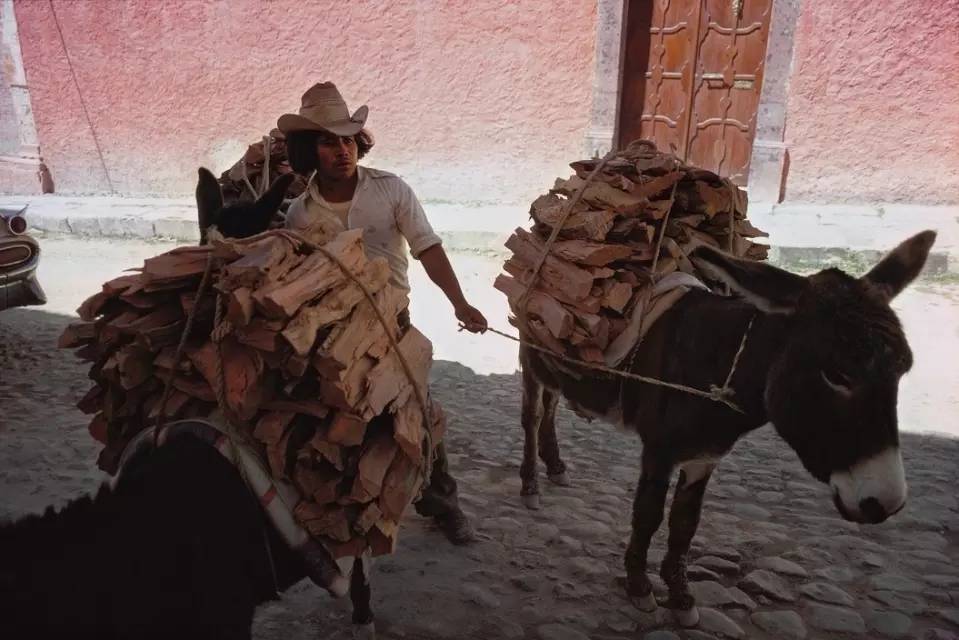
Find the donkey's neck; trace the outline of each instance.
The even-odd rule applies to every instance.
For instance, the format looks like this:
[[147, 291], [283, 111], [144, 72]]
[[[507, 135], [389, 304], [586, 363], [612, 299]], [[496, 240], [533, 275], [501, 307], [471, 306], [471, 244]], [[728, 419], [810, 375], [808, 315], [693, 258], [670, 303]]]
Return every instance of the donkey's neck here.
[[760, 420], [757, 427], [767, 423], [769, 418], [765, 402], [765, 396], [771, 368], [782, 351], [789, 328], [790, 321], [788, 316], [777, 314], [768, 314], [757, 310], [752, 317], [752, 321], [743, 350], [736, 367], [731, 385], [735, 393], [736, 400], [747, 414]]

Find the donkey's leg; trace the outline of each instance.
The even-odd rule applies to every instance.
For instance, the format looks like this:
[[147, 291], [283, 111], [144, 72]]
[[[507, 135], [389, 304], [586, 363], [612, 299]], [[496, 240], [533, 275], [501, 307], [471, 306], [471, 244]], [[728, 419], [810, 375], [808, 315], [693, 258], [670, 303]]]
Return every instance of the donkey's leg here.
[[375, 634], [374, 616], [371, 607], [371, 589], [370, 582], [371, 560], [368, 555], [355, 557], [351, 578], [350, 595], [353, 608], [352, 618], [353, 626], [353, 638], [357, 640], [374, 640]]
[[559, 398], [556, 392], [544, 388], [542, 392], [542, 403], [543, 413], [540, 421], [538, 447], [540, 457], [546, 465], [548, 479], [555, 484], [562, 486], [570, 486], [566, 466], [560, 456], [558, 441], [555, 424], [555, 416]]
[[538, 509], [540, 505], [537, 472], [537, 450], [538, 430], [542, 413], [543, 387], [535, 378], [524, 362], [523, 371], [522, 425], [524, 430], [524, 445], [523, 460], [520, 470], [522, 485], [521, 493], [522, 499], [527, 508]]
[[672, 465], [666, 458], [657, 459], [657, 455], [644, 447], [642, 462], [642, 468], [634, 500], [631, 539], [625, 555], [625, 564], [627, 575], [627, 594], [636, 606], [643, 611], [653, 611], [656, 607], [656, 601], [652, 593], [652, 586], [646, 574], [648, 547], [652, 538], [662, 521], [666, 494], [668, 489]]
[[694, 598], [689, 590], [687, 575], [687, 556], [690, 545], [699, 524], [701, 509], [705, 490], [716, 463], [703, 461], [687, 463], [682, 466], [670, 510], [668, 546], [667, 553], [662, 563], [660, 573], [669, 590], [668, 607], [674, 610], [678, 623], [684, 627], [693, 627], [699, 623], [699, 615]]

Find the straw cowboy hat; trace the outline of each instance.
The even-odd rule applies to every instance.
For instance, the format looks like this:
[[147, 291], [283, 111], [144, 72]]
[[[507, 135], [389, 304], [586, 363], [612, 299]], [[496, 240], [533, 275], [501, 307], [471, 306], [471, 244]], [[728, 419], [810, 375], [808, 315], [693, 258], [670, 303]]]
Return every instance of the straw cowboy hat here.
[[338, 136], [352, 136], [363, 130], [368, 114], [368, 107], [364, 105], [358, 108], [351, 116], [348, 108], [340, 93], [332, 82], [325, 82], [314, 85], [303, 94], [299, 114], [284, 114], [277, 120], [277, 127], [285, 134], [297, 131], [319, 131], [331, 133]]

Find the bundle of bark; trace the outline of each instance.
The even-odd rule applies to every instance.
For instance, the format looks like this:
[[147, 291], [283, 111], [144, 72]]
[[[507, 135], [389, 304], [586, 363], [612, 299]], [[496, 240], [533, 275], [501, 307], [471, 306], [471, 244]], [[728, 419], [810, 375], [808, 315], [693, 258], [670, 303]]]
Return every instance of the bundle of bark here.
[[[555, 181], [553, 188], [533, 202], [530, 211], [533, 223], [530, 230], [518, 228], [505, 244], [512, 252], [494, 286], [507, 295], [514, 315], [511, 321], [542, 346], [582, 361], [603, 363], [606, 350], [630, 326], [630, 318], [656, 281], [677, 269], [705, 280], [687, 257], [696, 245], [707, 244], [746, 258], [764, 260], [769, 248], [750, 239], [769, 235], [754, 227], [746, 218], [746, 192], [712, 172], [685, 165], [673, 155], [661, 152], [649, 141], [639, 141], [612, 156], [587, 185], [587, 179], [600, 162], [597, 158], [570, 163], [576, 175]], [[528, 286], [547, 246], [547, 240], [572, 205], [528, 293]]]
[[[278, 129], [273, 129], [268, 136], [250, 145], [242, 157], [229, 169], [220, 175], [219, 182], [225, 205], [246, 201], [255, 201], [278, 176], [294, 172], [289, 163], [285, 135]], [[306, 189], [307, 180], [298, 174], [284, 195], [287, 200], [297, 197]]]
[[[441, 409], [435, 403], [425, 415], [412, 383], [425, 395], [432, 358], [432, 343], [413, 326], [401, 333], [395, 318], [405, 304], [405, 295], [388, 284], [389, 269], [384, 258], [366, 259], [360, 230], [344, 231], [323, 247], [367, 288], [388, 325], [382, 323], [359, 285], [315, 245], [286, 230], [272, 230], [245, 240], [226, 240], [213, 236], [209, 245], [181, 247], [146, 260], [142, 267], [108, 282], [77, 310], [81, 320], [68, 326], [58, 343], [92, 364], [89, 374], [95, 385], [77, 405], [93, 417], [88, 429], [104, 446], [98, 465], [113, 474], [124, 445], [139, 431], [154, 424], [161, 410], [168, 419], [208, 416], [218, 408], [231, 418], [241, 437], [266, 459], [275, 478], [295, 484], [302, 497], [293, 514], [310, 534], [322, 541], [337, 556], [356, 555], [368, 547], [376, 554], [393, 552], [401, 515], [418, 493], [431, 450], [442, 438], [445, 426]], [[416, 380], [407, 376], [386, 332], [391, 331]], [[190, 314], [194, 319], [179, 362], [174, 358]], [[208, 292], [198, 299], [197, 291], [211, 255]], [[173, 381], [166, 407], [160, 405], [166, 382]]]

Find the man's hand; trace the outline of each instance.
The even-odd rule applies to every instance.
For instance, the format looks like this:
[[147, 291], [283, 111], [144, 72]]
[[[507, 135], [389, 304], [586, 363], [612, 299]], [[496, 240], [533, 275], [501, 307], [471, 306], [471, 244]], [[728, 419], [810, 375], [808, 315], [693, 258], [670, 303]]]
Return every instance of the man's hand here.
[[456, 318], [463, 323], [465, 329], [473, 333], [482, 333], [486, 331], [488, 327], [487, 320], [479, 310], [467, 303], [464, 303], [456, 307], [455, 312]]

